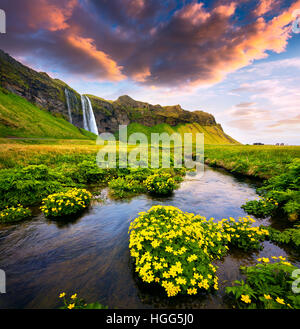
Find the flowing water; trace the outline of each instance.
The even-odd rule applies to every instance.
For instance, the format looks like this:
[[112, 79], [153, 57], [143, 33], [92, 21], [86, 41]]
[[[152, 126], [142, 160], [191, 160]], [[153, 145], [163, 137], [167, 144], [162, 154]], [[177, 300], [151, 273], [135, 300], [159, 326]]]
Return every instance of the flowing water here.
[[73, 123], [72, 116], [71, 102], [70, 98], [71, 98], [70, 92], [66, 87], [65, 92], [65, 93], [67, 104], [68, 109], [69, 121], [71, 123]]
[[[106, 197], [105, 203], [95, 202], [86, 213], [71, 222], [57, 222], [48, 220], [37, 210], [33, 220], [14, 225], [0, 227], [0, 268], [6, 271], [7, 279], [7, 294], [0, 294], [0, 308], [53, 308], [61, 306], [58, 296], [60, 292], [72, 293], [76, 292], [88, 302], [98, 301], [112, 308], [152, 308], [156, 307], [189, 308], [227, 308], [224, 298], [224, 287], [234, 280], [242, 278], [239, 269], [240, 265], [254, 265], [257, 257], [286, 256], [294, 264], [299, 266], [300, 262], [288, 250], [284, 250], [268, 242], [264, 242], [264, 250], [255, 253], [233, 252], [221, 260], [214, 263], [219, 266], [218, 273], [220, 281], [220, 289], [216, 294], [168, 299], [160, 290], [150, 289], [136, 277], [130, 258], [128, 246], [128, 228], [131, 221], [142, 211], [147, 211], [151, 206], [159, 204], [176, 206], [184, 211], [192, 212], [217, 219], [242, 216], [246, 215], [240, 207], [245, 201], [256, 197], [254, 182], [246, 179], [236, 178], [222, 170], [206, 168], [204, 176], [188, 176], [179, 189], [169, 198], [155, 198], [142, 195], [126, 201], [115, 201]], [[257, 220], [257, 224], [272, 224], [272, 220]], [[103, 190], [101, 195], [105, 198], [107, 190]]]
[[87, 96], [83, 95], [81, 97], [82, 104], [83, 118], [83, 125], [84, 129], [93, 133], [97, 135], [99, 134], [97, 125], [94, 114], [91, 102], [89, 98]]

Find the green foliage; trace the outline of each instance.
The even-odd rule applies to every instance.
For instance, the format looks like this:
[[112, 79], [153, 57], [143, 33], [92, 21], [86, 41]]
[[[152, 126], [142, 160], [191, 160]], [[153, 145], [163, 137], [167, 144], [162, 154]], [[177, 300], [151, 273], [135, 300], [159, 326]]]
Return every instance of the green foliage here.
[[144, 193], [146, 191], [144, 186], [141, 182], [137, 180], [131, 179], [128, 177], [124, 178], [120, 177], [118, 178], [113, 180], [109, 182], [109, 187], [111, 191], [112, 196], [119, 198], [123, 198], [135, 195], [136, 194]]
[[77, 170], [73, 172], [72, 178], [76, 181], [80, 182], [81, 183], [89, 183], [106, 182], [109, 177], [109, 172], [108, 170], [99, 168], [96, 162], [97, 161], [91, 161], [85, 160], [77, 166]]
[[116, 174], [118, 178], [114, 179], [109, 182], [109, 186], [111, 195], [118, 198], [123, 198], [132, 196], [138, 194], [148, 192], [152, 194], [161, 195], [167, 195], [171, 193], [178, 185], [175, 183], [182, 181], [182, 178], [178, 174], [184, 175], [186, 171], [185, 170], [165, 169], [154, 170], [147, 168], [126, 168], [122, 169], [117, 169]]
[[282, 244], [287, 244], [291, 246], [297, 250], [299, 253], [300, 251], [300, 225], [295, 225], [295, 227], [293, 228], [286, 229], [282, 232], [271, 227], [265, 227], [269, 232], [269, 240], [275, 243]]
[[40, 208], [46, 217], [52, 218], [57, 217], [61, 217], [71, 215], [78, 213], [86, 208], [90, 204], [92, 196], [91, 193], [84, 189], [79, 189], [75, 188], [66, 192], [56, 193], [50, 195], [42, 201], [43, 206]]
[[244, 205], [242, 207], [248, 214], [255, 215], [255, 216], [260, 218], [264, 218], [275, 212], [278, 208], [278, 203], [275, 201], [267, 199], [260, 199], [258, 200], [252, 200], [248, 202]]
[[261, 217], [266, 217], [274, 214], [279, 209], [283, 210], [288, 215], [291, 220], [295, 220], [299, 217], [300, 211], [300, 159], [294, 159], [287, 167], [285, 173], [275, 176], [264, 183], [263, 187], [258, 189], [258, 193], [262, 196], [261, 200], [250, 201], [242, 207], [250, 214]]
[[7, 206], [15, 206], [20, 203], [26, 206], [35, 204], [40, 202], [42, 198], [56, 191], [62, 190], [63, 186], [60, 182], [65, 180], [62, 174], [50, 172], [48, 168], [44, 165], [32, 166], [25, 167], [19, 170], [6, 170], [0, 171], [0, 210]]
[[157, 173], [155, 174], [150, 176], [146, 179], [144, 183], [148, 192], [152, 194], [159, 195], [168, 195], [172, 193], [173, 191], [177, 186], [174, 180], [171, 175], [172, 174], [164, 173]]
[[292, 272], [298, 268], [285, 261], [285, 257], [271, 257], [275, 262], [271, 264], [269, 258], [257, 259], [265, 263], [247, 267], [241, 267], [242, 272], [246, 275], [246, 281], [234, 281], [234, 287], [226, 287], [226, 292], [232, 299], [238, 308], [247, 308], [276, 309], [299, 308], [300, 304], [300, 296], [293, 293], [291, 289], [292, 283], [295, 279], [292, 278]]
[[0, 223], [12, 223], [20, 221], [30, 217], [31, 216], [31, 212], [28, 208], [24, 208], [22, 205], [18, 204], [16, 207], [9, 207], [11, 208], [6, 207], [3, 211], [0, 211]]
[[[154, 206], [147, 212], [142, 212], [131, 224], [129, 229], [130, 235], [130, 241], [129, 246], [131, 255], [135, 260], [136, 271], [143, 281], [149, 283], [156, 283], [163, 287], [169, 298], [180, 293], [192, 295], [196, 294], [201, 290], [218, 289], [218, 279], [216, 275], [216, 267], [211, 263], [214, 259], [219, 259], [226, 254], [230, 246], [240, 247], [245, 250], [259, 248], [259, 243], [268, 232], [264, 229], [251, 227], [248, 223], [253, 222], [246, 217], [236, 222], [232, 218], [230, 224], [226, 219], [216, 223], [211, 220], [207, 221], [204, 217], [196, 216], [191, 213], [184, 213], [180, 209], [169, 206]], [[241, 238], [236, 237], [237, 233], [242, 234]]]
[[108, 309], [108, 307], [101, 304], [97, 302], [89, 304], [86, 303], [84, 299], [80, 298], [76, 293], [70, 296], [67, 300], [66, 293], [61, 293], [59, 296], [63, 301], [64, 306], [60, 308], [63, 309], [70, 309], [68, 310], [75, 309]]

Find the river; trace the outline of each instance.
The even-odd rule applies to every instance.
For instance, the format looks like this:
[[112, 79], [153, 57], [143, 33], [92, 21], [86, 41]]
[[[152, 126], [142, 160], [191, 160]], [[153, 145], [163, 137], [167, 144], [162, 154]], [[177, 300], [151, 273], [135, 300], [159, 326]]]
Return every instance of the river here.
[[[299, 260], [288, 251], [280, 248], [269, 242], [264, 242], [264, 249], [258, 252], [248, 253], [234, 251], [215, 264], [219, 266], [217, 274], [220, 281], [220, 290], [213, 294], [200, 296], [167, 298], [160, 291], [144, 286], [136, 276], [130, 258], [128, 244], [128, 229], [130, 222], [136, 218], [139, 212], [148, 210], [151, 206], [159, 204], [175, 206], [183, 210], [218, 220], [223, 218], [245, 216], [241, 206], [247, 199], [253, 199], [258, 196], [255, 191], [255, 182], [248, 179], [235, 177], [225, 171], [206, 167], [204, 176], [187, 176], [181, 186], [172, 196], [165, 198], [157, 198], [141, 195], [125, 201], [116, 201], [107, 197], [106, 188], [101, 192], [105, 202], [96, 202], [80, 217], [71, 222], [56, 222], [47, 219], [37, 210], [33, 219], [19, 224], [0, 227], [0, 268], [6, 272], [7, 280], [7, 294], [0, 294], [0, 308], [56, 308], [62, 306], [58, 296], [59, 292], [76, 293], [88, 302], [99, 302], [113, 308], [228, 308], [224, 297], [224, 288], [233, 281], [242, 277], [239, 270], [240, 265], [248, 265], [255, 264], [258, 257], [285, 256], [295, 265], [300, 265]], [[283, 224], [270, 219], [258, 220], [256, 225], [262, 224], [279, 226]]]

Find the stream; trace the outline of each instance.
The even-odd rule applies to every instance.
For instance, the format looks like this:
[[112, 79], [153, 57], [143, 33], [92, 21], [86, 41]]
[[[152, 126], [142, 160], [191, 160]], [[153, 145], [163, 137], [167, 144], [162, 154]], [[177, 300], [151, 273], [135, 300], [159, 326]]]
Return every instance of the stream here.
[[[128, 230], [130, 222], [136, 218], [141, 211], [146, 211], [154, 205], [169, 205], [177, 207], [184, 211], [190, 212], [218, 220], [230, 217], [236, 218], [247, 215], [240, 207], [246, 200], [258, 197], [255, 190], [256, 182], [252, 180], [233, 176], [225, 171], [206, 167], [204, 177], [188, 175], [180, 187], [172, 196], [165, 198], [157, 198], [145, 195], [141, 195], [128, 200], [117, 201], [108, 198], [106, 188], [101, 192], [105, 202], [95, 202], [84, 214], [70, 222], [59, 222], [48, 220], [37, 210], [33, 219], [14, 225], [0, 226], [0, 268], [6, 272], [7, 294], [0, 294], [0, 308], [57, 308], [63, 305], [58, 297], [60, 292], [77, 293], [89, 303], [97, 301], [112, 308], [228, 308], [224, 298], [224, 287], [231, 285], [231, 281], [243, 278], [238, 268], [242, 265], [255, 265], [257, 257], [285, 256], [296, 266], [300, 266], [300, 261], [289, 250], [280, 248], [269, 242], [263, 242], [264, 249], [257, 252], [249, 253], [233, 251], [221, 260], [214, 262], [219, 268], [217, 272], [220, 283], [220, 291], [207, 295], [178, 297], [169, 299], [158, 289], [149, 288], [136, 277], [129, 252], [128, 243]], [[258, 219], [254, 225], [264, 224], [279, 227], [286, 225], [284, 220]]]

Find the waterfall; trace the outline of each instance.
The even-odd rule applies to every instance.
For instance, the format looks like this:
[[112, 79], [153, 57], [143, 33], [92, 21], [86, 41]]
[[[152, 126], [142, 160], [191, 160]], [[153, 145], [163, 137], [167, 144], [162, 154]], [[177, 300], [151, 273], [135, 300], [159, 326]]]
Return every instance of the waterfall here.
[[66, 87], [65, 92], [65, 93], [67, 104], [68, 109], [69, 121], [71, 123], [73, 123], [72, 118], [71, 103], [70, 101], [71, 97], [70, 92]]
[[83, 95], [81, 97], [83, 116], [83, 125], [84, 129], [93, 133], [97, 135], [99, 134], [95, 118], [91, 102], [89, 98], [87, 96]]

